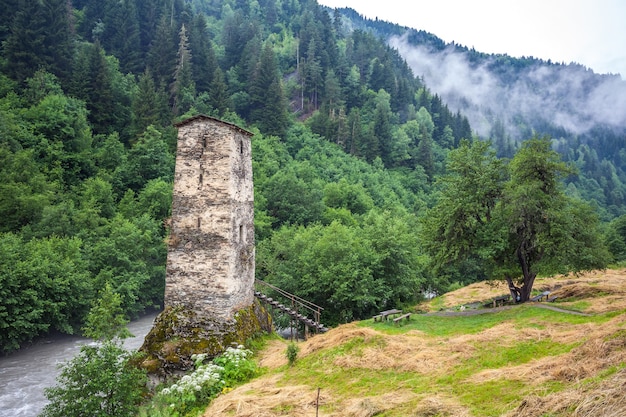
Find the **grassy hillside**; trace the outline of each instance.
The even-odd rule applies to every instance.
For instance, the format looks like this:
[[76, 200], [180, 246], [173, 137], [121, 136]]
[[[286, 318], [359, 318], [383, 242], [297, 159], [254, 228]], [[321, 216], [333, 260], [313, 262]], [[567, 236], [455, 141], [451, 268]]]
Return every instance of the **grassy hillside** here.
[[401, 326], [368, 320], [344, 325], [301, 343], [298, 359], [293, 367], [288, 366], [285, 354], [287, 342], [275, 339], [260, 353], [259, 360], [264, 372], [262, 376], [216, 399], [206, 411], [205, 416], [315, 416], [319, 388], [319, 416], [404, 416], [626, 416], [626, 289], [623, 284], [626, 274], [624, 269], [600, 271], [583, 275], [538, 280], [536, 290], [549, 290], [559, 299], [552, 303], [532, 303], [495, 309], [472, 309], [467, 306], [507, 293], [506, 287], [487, 283], [474, 284], [445, 295], [416, 308], [427, 313], [413, 314], [410, 321]]

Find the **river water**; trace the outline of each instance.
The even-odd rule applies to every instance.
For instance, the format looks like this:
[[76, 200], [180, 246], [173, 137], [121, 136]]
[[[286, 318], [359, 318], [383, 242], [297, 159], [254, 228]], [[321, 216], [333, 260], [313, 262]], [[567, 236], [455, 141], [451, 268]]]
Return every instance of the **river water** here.
[[[47, 403], [44, 393], [44, 388], [54, 386], [59, 372], [58, 365], [63, 363], [72, 358], [79, 352], [82, 345], [93, 342], [91, 340], [75, 336], [56, 336], [45, 340], [4, 357], [0, 357], [0, 417], [36, 417]], [[153, 313], [129, 323], [128, 328], [135, 337], [124, 340], [124, 344], [127, 349], [138, 349], [142, 344], [145, 336], [151, 328], [157, 313]]]

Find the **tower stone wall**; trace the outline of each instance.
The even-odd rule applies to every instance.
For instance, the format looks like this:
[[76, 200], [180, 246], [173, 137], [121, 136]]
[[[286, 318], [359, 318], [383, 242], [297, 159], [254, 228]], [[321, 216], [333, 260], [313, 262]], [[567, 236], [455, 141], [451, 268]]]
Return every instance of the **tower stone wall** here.
[[202, 316], [227, 322], [232, 321], [236, 312], [253, 304], [254, 298], [254, 274], [255, 270], [252, 163], [251, 158], [251, 133], [232, 124], [205, 116], [197, 116], [176, 124], [178, 137], [170, 232], [166, 272], [165, 307], [182, 306]]

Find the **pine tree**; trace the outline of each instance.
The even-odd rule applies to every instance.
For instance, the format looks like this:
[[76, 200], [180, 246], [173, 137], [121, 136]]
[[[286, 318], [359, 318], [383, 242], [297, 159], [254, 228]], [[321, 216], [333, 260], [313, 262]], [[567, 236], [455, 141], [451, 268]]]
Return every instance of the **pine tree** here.
[[343, 106], [343, 102], [341, 98], [341, 87], [337, 78], [334, 71], [332, 69], [327, 72], [324, 83], [324, 104], [326, 105], [330, 118], [334, 118], [337, 114], [339, 110]]
[[[84, 0], [82, 7], [83, 17], [78, 27], [79, 34], [85, 39], [89, 41], [94, 41], [99, 38], [100, 38], [104, 29], [103, 24], [103, 20], [108, 10], [111, 6], [111, 2], [106, 2], [99, 0]], [[75, 5], [80, 8], [80, 5]]]
[[343, 96], [345, 100], [347, 108], [350, 109], [361, 106], [363, 99], [363, 88], [361, 82], [361, 76], [358, 67], [354, 64], [349, 70], [349, 71], [345, 78], [345, 85], [343, 89]]
[[45, 21], [42, 11], [42, 7], [35, 2], [27, 0], [19, 0], [15, 17], [10, 27], [10, 33], [4, 45], [4, 55], [7, 61], [12, 63], [5, 68], [9, 76], [18, 81], [23, 81], [33, 75], [36, 70], [40, 68], [44, 68], [44, 60], [40, 53], [43, 42], [44, 35], [42, 31]]
[[425, 174], [428, 176], [429, 180], [432, 180], [434, 173], [434, 163], [433, 146], [433, 142], [428, 132], [424, 126], [420, 126], [420, 140], [416, 150], [416, 163], [423, 167]]
[[266, 43], [264, 47], [253, 78], [251, 81], [250, 94], [250, 101], [252, 110], [250, 116], [251, 122], [256, 122], [263, 133], [279, 136], [284, 136], [287, 126], [287, 117], [286, 104], [282, 88], [280, 76], [274, 53], [270, 44]]
[[19, 0], [2, 0], [0, 3], [0, 46], [4, 42], [11, 32], [11, 25], [18, 9]]
[[58, 77], [62, 84], [66, 84], [70, 78], [72, 58], [74, 54], [75, 35], [73, 13], [71, 4], [71, 0], [48, 0], [43, 4], [46, 4], [46, 19], [48, 24], [45, 29], [46, 39], [44, 52], [50, 72], [54, 73]]
[[258, 23], [244, 19], [241, 10], [237, 10], [233, 15], [226, 18], [224, 22], [222, 34], [222, 41], [224, 48], [224, 59], [225, 69], [229, 69], [239, 64], [245, 58], [244, 49], [249, 42], [259, 33]]
[[340, 108], [335, 122], [336, 128], [336, 142], [345, 152], [349, 151], [348, 145], [350, 141], [350, 129], [349, 122], [348, 118], [345, 113], [344, 107]]
[[306, 57], [302, 59], [300, 65], [303, 94], [308, 94], [309, 101], [314, 109], [318, 109], [318, 103], [319, 93], [321, 92], [323, 79], [323, 71], [320, 58], [317, 55], [317, 45], [315, 40], [311, 39], [307, 49]]
[[250, 93], [250, 85], [256, 76], [257, 70], [257, 66], [260, 60], [263, 49], [263, 44], [260, 36], [253, 36], [247, 43], [244, 48], [242, 57], [237, 66], [239, 68], [240, 80], [243, 84], [247, 84], [247, 89]]
[[138, 90], [132, 102], [132, 115], [131, 136], [135, 137], [143, 133], [149, 125], [158, 126], [162, 124], [162, 116], [159, 110], [167, 107], [167, 99], [157, 91], [155, 83], [148, 69], [139, 77]]
[[381, 89], [378, 93], [376, 100], [376, 108], [375, 110], [372, 131], [375, 140], [378, 144], [379, 155], [386, 166], [391, 166], [393, 162], [391, 159], [391, 155], [393, 147], [392, 123], [391, 119], [390, 96], [385, 90]]
[[175, 36], [170, 26], [169, 21], [166, 16], [162, 16], [159, 22], [155, 37], [147, 57], [147, 66], [153, 74], [156, 84], [169, 86], [172, 82], [177, 60], [177, 52], [175, 40]]
[[209, 103], [212, 108], [216, 111], [219, 116], [223, 116], [232, 106], [228, 92], [228, 88], [225, 82], [223, 73], [220, 67], [217, 66], [214, 71], [209, 91], [210, 100]]
[[94, 133], [112, 133], [114, 130], [115, 112], [114, 108], [115, 104], [112, 86], [112, 74], [108, 65], [104, 51], [97, 41], [90, 49], [89, 59], [90, 67], [86, 96], [81, 98], [86, 100], [87, 107], [89, 110], [89, 117], [94, 129]]
[[286, 135], [288, 124], [288, 120], [284, 95], [282, 85], [279, 79], [275, 79], [269, 87], [267, 96], [268, 100], [265, 107], [267, 117], [262, 121], [260, 122], [260, 126], [266, 134], [282, 137]]
[[338, 8], [336, 8], [333, 13], [333, 28], [336, 35], [340, 33], [341, 33], [342, 29], [342, 20], [341, 22], [342, 17], [341, 13]]
[[171, 87], [171, 95], [173, 103], [172, 109], [174, 114], [179, 114], [183, 113], [190, 108], [195, 97], [195, 85], [192, 78], [192, 55], [189, 46], [187, 31], [183, 23], [179, 35], [179, 46], [177, 56], [177, 62], [173, 77], [174, 81]]
[[193, 53], [191, 58], [193, 73], [193, 79], [198, 93], [209, 91], [217, 65], [217, 59], [207, 32], [206, 20], [203, 14], [197, 14], [194, 18], [189, 33], [189, 46]]
[[107, 53], [116, 56], [120, 61], [120, 66], [123, 73], [138, 73], [143, 69], [142, 54], [140, 48], [140, 31], [139, 22], [134, 0], [124, 0], [111, 3], [104, 20], [104, 32], [100, 38], [103, 46]]
[[277, 23], [278, 19], [278, 15], [276, 3], [276, 0], [266, 0], [263, 9], [265, 17], [265, 21], [267, 25], [271, 28]]
[[391, 63], [383, 61], [378, 58], [374, 58], [370, 64], [369, 73], [369, 81], [368, 79], [369, 88], [376, 92], [382, 89], [394, 96], [395, 90], [395, 82], [393, 73], [391, 67]]
[[363, 155], [362, 151], [363, 134], [361, 120], [360, 116], [360, 112], [358, 108], [353, 108], [348, 115], [348, 119], [349, 141], [346, 145], [346, 150], [352, 155], [359, 156]]
[[63, 85], [69, 81], [74, 41], [70, 4], [68, 0], [44, 0], [37, 2], [30, 0], [19, 0], [16, 13], [10, 28], [10, 32], [4, 44], [4, 52], [6, 60], [11, 63], [7, 68], [7, 72], [12, 78], [21, 82], [30, 77], [39, 69], [43, 69], [57, 76]]
[[117, 60], [107, 57], [98, 40], [94, 44], [85, 43], [80, 46], [75, 58], [74, 70], [69, 90], [72, 95], [84, 101], [89, 111], [89, 118], [95, 134], [107, 134], [116, 131], [121, 134], [125, 133], [126, 128], [130, 121], [131, 115], [129, 109], [131, 100], [129, 87], [126, 83], [127, 79], [120, 74], [117, 64]]
[[136, 2], [137, 15], [142, 18], [139, 19], [140, 41], [140, 47], [142, 56], [147, 56], [151, 48], [153, 42], [157, 35], [157, 28], [161, 18], [162, 4], [161, 6], [162, 0], [140, 0]]
[[[455, 122], [453, 128], [455, 139], [454, 147], [458, 145], [462, 139], [468, 139], [468, 140], [472, 138], [472, 133], [470, 125], [468, 120], [466, 116], [461, 115], [460, 110], [458, 110], [454, 117]], [[510, 156], [514, 155], [512, 151]]]

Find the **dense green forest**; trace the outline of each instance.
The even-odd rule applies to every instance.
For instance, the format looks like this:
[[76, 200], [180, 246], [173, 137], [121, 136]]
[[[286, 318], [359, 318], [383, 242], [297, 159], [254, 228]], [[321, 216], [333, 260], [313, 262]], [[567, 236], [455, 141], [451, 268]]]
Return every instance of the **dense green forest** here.
[[[428, 210], [436, 205], [444, 186], [438, 179], [447, 173], [448, 153], [474, 138], [467, 117], [453, 111], [414, 74], [400, 55], [371, 29], [354, 29], [341, 14], [321, 8], [314, 0], [39, 0], [2, 0], [0, 11], [0, 262], [0, 351], [10, 351], [49, 331], [78, 333], [99, 292], [109, 285], [120, 296], [123, 310], [131, 318], [162, 304], [176, 137], [172, 123], [199, 112], [233, 122], [252, 131], [258, 276], [325, 307], [325, 323], [333, 324], [361, 318], [381, 309], [412, 304], [427, 290], [440, 291], [491, 276], [481, 260], [438, 258], [427, 239], [437, 239], [436, 233], [420, 233]], [[615, 262], [626, 258], [626, 219], [618, 218], [605, 236]], [[597, 197], [598, 211], [607, 200]], [[595, 192], [604, 195], [605, 190], [598, 184]], [[549, 271], [561, 270], [549, 264]]]

